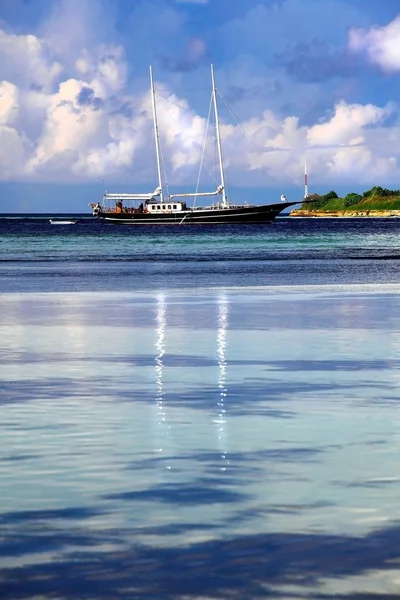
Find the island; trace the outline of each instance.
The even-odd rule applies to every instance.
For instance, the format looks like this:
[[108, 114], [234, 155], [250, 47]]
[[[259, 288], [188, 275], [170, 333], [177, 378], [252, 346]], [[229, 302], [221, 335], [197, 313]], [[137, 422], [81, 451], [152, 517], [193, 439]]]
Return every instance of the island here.
[[400, 190], [390, 190], [379, 186], [375, 186], [362, 194], [352, 193], [347, 194], [344, 198], [339, 198], [335, 191], [331, 191], [324, 195], [313, 194], [307, 197], [307, 201], [299, 208], [291, 211], [290, 216], [297, 217], [400, 217]]

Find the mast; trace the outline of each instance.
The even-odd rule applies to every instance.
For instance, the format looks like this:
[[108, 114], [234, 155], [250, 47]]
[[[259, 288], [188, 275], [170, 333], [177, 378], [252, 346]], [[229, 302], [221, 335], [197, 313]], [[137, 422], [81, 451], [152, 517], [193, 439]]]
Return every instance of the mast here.
[[306, 199], [308, 196], [308, 182], [307, 169], [306, 158], [305, 160], [305, 164], [304, 181], [304, 198]]
[[154, 131], [156, 150], [157, 167], [160, 192], [160, 199], [163, 203], [163, 191], [162, 182], [160, 150], [160, 144], [158, 128], [157, 117], [156, 104], [154, 84], [153, 77], [152, 68], [150, 65], [150, 77], [151, 89], [152, 103], [153, 117]]
[[215, 115], [216, 127], [217, 145], [219, 158], [220, 174], [222, 190], [222, 205], [227, 208], [228, 202], [226, 193], [223, 162], [221, 142], [220, 133], [218, 113], [216, 89], [215, 82], [213, 65], [211, 65], [212, 89], [214, 107]]

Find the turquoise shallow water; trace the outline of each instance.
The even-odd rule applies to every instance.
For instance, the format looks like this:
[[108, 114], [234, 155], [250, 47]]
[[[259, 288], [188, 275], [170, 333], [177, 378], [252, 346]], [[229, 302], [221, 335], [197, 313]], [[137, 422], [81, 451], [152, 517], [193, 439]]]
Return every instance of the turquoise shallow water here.
[[399, 239], [400, 219], [278, 219], [272, 224], [261, 226], [186, 226], [151, 227], [117, 226], [86, 218], [72, 226], [53, 226], [45, 219], [0, 219], [0, 292], [115, 291], [132, 291], [212, 287], [335, 284], [395, 283], [399, 281], [398, 268], [400, 254]]
[[[397, 597], [399, 588], [399, 452], [400, 284], [397, 280], [397, 223], [368, 223], [362, 237], [359, 223], [345, 224], [346, 235], [324, 225], [294, 221], [271, 229], [227, 235], [223, 244], [215, 233], [183, 232], [183, 239], [152, 233], [170, 254], [151, 261], [148, 250], [155, 244], [145, 234], [108, 229], [96, 237], [92, 224], [74, 234], [31, 231], [26, 235], [25, 223], [1, 234], [0, 307], [0, 598], [8, 598], [300, 598], [381, 598]], [[133, 260], [118, 261], [114, 255], [116, 246]], [[299, 248], [308, 237], [308, 256], [298, 257]], [[185, 257], [200, 256], [201, 273]], [[182, 243], [182, 270], [176, 271], [177, 252]], [[354, 247], [347, 244], [352, 231], [360, 242]], [[351, 280], [357, 266], [365, 282]]]

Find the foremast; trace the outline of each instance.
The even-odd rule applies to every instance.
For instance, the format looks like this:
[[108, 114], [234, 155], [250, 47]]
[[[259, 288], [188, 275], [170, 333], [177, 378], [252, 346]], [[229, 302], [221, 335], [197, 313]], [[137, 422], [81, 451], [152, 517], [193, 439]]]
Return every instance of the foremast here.
[[150, 65], [150, 77], [151, 89], [152, 105], [153, 117], [154, 131], [156, 151], [157, 168], [158, 176], [158, 180], [160, 192], [160, 201], [163, 202], [163, 188], [162, 183], [161, 162], [161, 158], [160, 143], [158, 127], [155, 91], [153, 77], [152, 67]]
[[215, 83], [214, 70], [213, 65], [211, 65], [212, 89], [213, 103], [214, 105], [217, 145], [219, 160], [220, 173], [222, 192], [222, 206], [228, 207], [228, 201], [226, 193], [223, 161], [219, 121], [217, 101], [217, 91]]

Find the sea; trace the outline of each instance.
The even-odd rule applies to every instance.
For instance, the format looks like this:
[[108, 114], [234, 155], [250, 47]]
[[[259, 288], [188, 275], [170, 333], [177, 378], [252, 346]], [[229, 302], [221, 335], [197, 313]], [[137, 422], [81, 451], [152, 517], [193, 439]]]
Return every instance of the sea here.
[[[400, 219], [315, 219], [282, 217], [267, 225], [213, 225], [129, 226], [108, 224], [85, 215], [0, 215], [0, 600], [160, 600], [334, 600], [399, 599], [400, 584]], [[52, 225], [48, 219], [78, 218], [75, 225]]]

